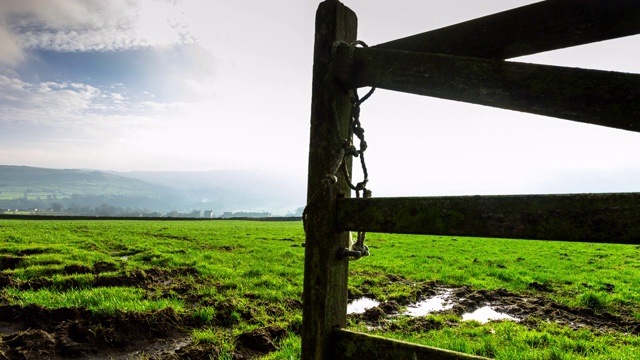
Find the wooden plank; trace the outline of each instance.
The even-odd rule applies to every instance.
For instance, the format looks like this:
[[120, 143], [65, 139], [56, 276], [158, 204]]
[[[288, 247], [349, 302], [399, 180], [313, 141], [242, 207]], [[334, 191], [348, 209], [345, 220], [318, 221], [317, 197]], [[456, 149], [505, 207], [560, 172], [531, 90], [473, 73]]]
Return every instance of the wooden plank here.
[[381, 49], [403, 50], [493, 59], [505, 59], [632, 35], [640, 34], [640, 2], [636, 0], [555, 0], [540, 2], [461, 23], [377, 45]]
[[401, 359], [422, 360], [420, 359], [455, 360], [488, 359], [483, 357], [442, 349], [395, 340], [385, 338], [377, 336], [341, 329], [336, 329], [333, 334], [333, 352], [330, 359], [339, 360], [371, 360], [375, 359], [384, 360]]
[[348, 261], [337, 259], [337, 249], [348, 247], [350, 233], [338, 231], [335, 227], [335, 204], [337, 197], [349, 197], [350, 190], [344, 179], [340, 179], [337, 185], [328, 187], [322, 183], [340, 156], [340, 139], [347, 135], [351, 105], [349, 97], [330, 74], [331, 68], [331, 52], [336, 41], [352, 42], [356, 39], [357, 25], [357, 16], [340, 2], [328, 0], [320, 4], [316, 13], [316, 21], [314, 55], [308, 178], [308, 202], [304, 216], [306, 238], [303, 295], [302, 360], [329, 359], [327, 355], [329, 340], [332, 329], [346, 326]]
[[636, 244], [640, 244], [640, 193], [617, 193], [613, 194], [521, 195], [483, 196], [464, 196], [352, 199], [338, 200], [337, 221], [340, 230], [459, 236], [573, 241]]
[[336, 53], [336, 62], [342, 65], [336, 75], [341, 82], [358, 87], [369, 86], [489, 106], [634, 131], [640, 131], [640, 74], [633, 74], [551, 66], [433, 54], [366, 48], [354, 48], [344, 45]]

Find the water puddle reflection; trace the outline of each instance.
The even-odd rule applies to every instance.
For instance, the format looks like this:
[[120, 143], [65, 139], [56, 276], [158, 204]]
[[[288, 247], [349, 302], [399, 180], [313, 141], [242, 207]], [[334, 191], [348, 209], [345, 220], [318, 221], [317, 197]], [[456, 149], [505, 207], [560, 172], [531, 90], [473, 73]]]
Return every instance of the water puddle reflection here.
[[[457, 304], [464, 300], [464, 298], [453, 296], [454, 289], [439, 289], [435, 295], [415, 303], [409, 304], [406, 309], [401, 315], [417, 317], [427, 315], [431, 313], [445, 311], [451, 309]], [[478, 308], [474, 311], [462, 314], [461, 321], [467, 321], [474, 320], [484, 324], [492, 320], [503, 320], [520, 321], [520, 319], [511, 316], [505, 313], [499, 312], [492, 307], [489, 301], [486, 305]], [[347, 306], [347, 314], [364, 314], [366, 310], [380, 306], [380, 302], [372, 298], [363, 297], [349, 302]]]
[[364, 313], [368, 309], [376, 307], [381, 304], [376, 300], [371, 298], [364, 297], [362, 298], [356, 299], [347, 304], [347, 314], [356, 313], [354, 314]]
[[484, 324], [491, 320], [504, 320], [519, 321], [519, 319], [513, 317], [505, 313], [501, 313], [496, 311], [488, 305], [483, 307], [479, 308], [472, 312], [463, 314], [462, 317], [462, 321], [475, 320], [479, 322]]
[[451, 291], [447, 291], [443, 293], [429, 298], [424, 300], [408, 306], [406, 311], [402, 314], [412, 316], [423, 316], [433, 312], [445, 310], [449, 309], [453, 307], [453, 303], [449, 302], [449, 298], [451, 294]]
[[[424, 316], [430, 313], [444, 311], [453, 308], [455, 304], [459, 303], [464, 298], [456, 298], [453, 294], [453, 289], [441, 289], [436, 295], [416, 303], [409, 305], [403, 315], [416, 316]], [[491, 307], [490, 303], [471, 312], [462, 314], [462, 321], [475, 320], [481, 323], [485, 323], [491, 320], [505, 320], [518, 321], [520, 320], [505, 313], [498, 312]]]

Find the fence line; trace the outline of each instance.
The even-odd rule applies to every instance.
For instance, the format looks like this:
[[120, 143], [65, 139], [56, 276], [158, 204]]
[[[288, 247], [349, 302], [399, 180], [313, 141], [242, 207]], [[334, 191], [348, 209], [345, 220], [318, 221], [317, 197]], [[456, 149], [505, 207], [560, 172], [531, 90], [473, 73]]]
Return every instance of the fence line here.
[[353, 88], [367, 86], [518, 111], [633, 131], [640, 131], [640, 74], [635, 74], [513, 62], [438, 54], [366, 48], [354, 48], [342, 44], [337, 54], [345, 59], [335, 61], [343, 65], [336, 73], [337, 79]]
[[377, 45], [373, 48], [424, 52], [481, 58], [506, 59], [633, 35], [640, 33], [640, 4], [635, 0], [556, 0], [543, 1], [457, 24]]
[[640, 193], [611, 194], [487, 196], [461, 197], [350, 199], [350, 189], [343, 176], [335, 177], [337, 168], [343, 165], [351, 174], [351, 159], [345, 156], [345, 147], [354, 139], [348, 138], [354, 87], [371, 86], [551, 116], [634, 131], [640, 130], [640, 75], [529, 64], [507, 63], [503, 59], [640, 33], [640, 0], [563, 0], [545, 1], [363, 49], [350, 46], [357, 38], [357, 18], [354, 12], [337, 0], [324, 0], [316, 12], [307, 204], [303, 217], [306, 236], [303, 301], [302, 356], [303, 360], [344, 359], [478, 359], [476, 356], [386, 339], [345, 330], [349, 261], [341, 256], [349, 245], [349, 230], [580, 241], [593, 241], [640, 244]]
[[516, 195], [482, 196], [457, 196], [355, 199], [339, 199], [337, 205], [337, 227], [342, 230], [435, 235], [572, 241], [579, 242], [596, 242], [640, 245], [640, 193], [619, 194]]

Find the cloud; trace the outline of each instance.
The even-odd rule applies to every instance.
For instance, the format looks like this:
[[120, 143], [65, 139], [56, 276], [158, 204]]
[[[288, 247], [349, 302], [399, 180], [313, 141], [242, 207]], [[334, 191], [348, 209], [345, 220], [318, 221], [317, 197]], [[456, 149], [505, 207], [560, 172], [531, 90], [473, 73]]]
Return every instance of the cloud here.
[[8, 29], [4, 24], [4, 20], [0, 18], [0, 47], [3, 51], [0, 51], [0, 65], [7, 65], [12, 67], [16, 65], [24, 59], [24, 54], [15, 37]]
[[132, 97], [147, 97], [141, 93], [146, 92], [157, 96], [156, 101], [196, 101], [211, 94], [211, 80], [217, 60], [211, 55], [211, 51], [203, 47], [192, 33], [196, 32], [188, 22], [189, 12], [181, 1], [163, 0], [48, 0], [45, 7], [40, 0], [21, 0], [17, 1], [0, 1], [0, 74], [13, 78], [27, 79], [31, 81], [69, 81], [87, 83], [97, 87], [115, 82], [125, 83]]
[[0, 64], [14, 66], [21, 61], [29, 50], [45, 50], [61, 52], [118, 51], [138, 48], [190, 43], [194, 42], [188, 27], [175, 2], [150, 0], [117, 0], [113, 1], [91, 0], [48, 0], [45, 7], [40, 0], [0, 1], [0, 46], [3, 50], [0, 54]]
[[90, 122], [109, 121], [125, 116], [137, 117], [148, 120], [153, 118], [155, 114], [162, 112], [170, 112], [180, 106], [180, 103], [159, 104], [149, 100], [132, 100], [125, 95], [126, 88], [111, 89], [102, 89], [86, 84], [74, 82], [27, 82], [16, 78], [0, 75], [0, 125], [19, 124], [53, 124], [61, 126], [79, 126]]
[[[100, 87], [78, 82], [64, 81], [30, 82], [0, 74], [0, 157], [13, 164], [29, 164], [35, 166], [45, 166], [64, 167], [71, 163], [78, 167], [96, 168], [97, 164], [101, 166], [114, 167], [120, 162], [137, 161], [143, 163], [156, 157], [156, 151], [162, 151], [174, 136], [168, 128], [175, 125], [175, 119], [185, 113], [184, 104], [178, 102], [170, 103], [153, 102], [153, 98], [133, 99], [127, 95], [127, 88], [122, 84]], [[174, 146], [165, 151], [170, 155]], [[160, 134], [162, 138], [147, 135]]]
[[29, 83], [18, 79], [0, 75], [0, 121], [5, 122], [40, 121], [45, 119], [62, 117], [81, 113], [91, 108], [93, 100], [101, 96], [99, 89], [87, 85], [72, 83], [55, 83], [51, 82]]

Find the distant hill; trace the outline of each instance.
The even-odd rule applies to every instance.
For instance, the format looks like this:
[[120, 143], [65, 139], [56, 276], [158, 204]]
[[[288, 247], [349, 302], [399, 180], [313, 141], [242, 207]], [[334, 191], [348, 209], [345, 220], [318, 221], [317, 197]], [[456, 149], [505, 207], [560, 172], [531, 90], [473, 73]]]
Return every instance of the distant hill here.
[[301, 175], [255, 170], [224, 170], [193, 172], [112, 172], [92, 170], [38, 168], [34, 167], [0, 165], [0, 209], [62, 208], [77, 213], [90, 214], [105, 213], [123, 215], [150, 211], [164, 213], [171, 211], [213, 210], [218, 215], [228, 211], [264, 211], [279, 215], [297, 212], [305, 203], [305, 183]]
[[37, 209], [76, 215], [134, 215], [156, 211], [161, 212], [182, 204], [179, 192], [167, 187], [100, 171], [69, 169], [55, 169], [20, 166], [0, 166], [0, 210], [23, 210], [33, 211]]
[[204, 208], [211, 209], [218, 214], [227, 211], [268, 211], [282, 216], [288, 212], [294, 212], [304, 205], [306, 200], [306, 174], [289, 173], [278, 170], [271, 171], [265, 170], [214, 170], [212, 171], [143, 171], [114, 173], [116, 174], [174, 188], [184, 194], [186, 199], [196, 208]]
[[55, 169], [20, 166], [10, 166], [0, 165], [0, 199], [34, 198], [50, 196], [61, 199], [75, 195], [89, 195], [112, 196], [117, 195], [157, 197], [167, 189], [138, 179], [129, 178], [105, 172], [71, 169]]

